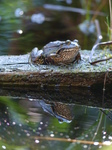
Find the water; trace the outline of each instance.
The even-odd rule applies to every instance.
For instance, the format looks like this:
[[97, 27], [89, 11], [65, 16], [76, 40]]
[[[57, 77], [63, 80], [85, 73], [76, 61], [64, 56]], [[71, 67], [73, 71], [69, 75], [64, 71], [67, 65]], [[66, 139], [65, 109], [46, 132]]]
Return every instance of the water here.
[[[0, 117], [0, 129], [1, 149], [25, 149], [23, 150], [30, 149], [53, 149], [54, 145], [58, 149], [62, 150], [67, 149], [97, 149], [111, 144], [111, 139], [112, 137], [111, 132], [112, 128], [112, 124], [111, 99], [112, 95], [108, 88], [106, 93], [105, 91], [105, 99], [103, 99], [102, 94], [102, 90], [100, 87], [98, 92], [93, 89], [91, 91], [89, 88], [85, 89], [77, 88], [71, 88], [54, 89], [56, 90], [50, 89], [31, 89], [19, 90], [18, 88], [10, 89], [5, 87], [0, 89], [0, 95], [8, 95], [13, 98], [5, 97], [0, 97], [0, 110], [1, 108]], [[84, 93], [81, 94], [82, 90]]]
[[[33, 150], [48, 149], [50, 150], [54, 148], [58, 150], [70, 150], [77, 149], [75, 150], [92, 149], [94, 150], [99, 149], [104, 149], [111, 148], [112, 134], [112, 114], [111, 110], [112, 102], [112, 88], [106, 86], [106, 91], [103, 91], [103, 85], [98, 87], [86, 88], [56, 88], [58, 87], [48, 89], [47, 87], [39, 89], [35, 87], [21, 89], [16, 87], [13, 88], [9, 87], [0, 87], [0, 149], [15, 150]], [[90, 23], [87, 28], [88, 21], [95, 18], [95, 16], [99, 21], [101, 30], [104, 41], [108, 40], [107, 27], [104, 22], [106, 21], [105, 17], [109, 15], [107, 2], [104, 7], [100, 10], [100, 14], [96, 17], [95, 12], [96, 8], [100, 8], [104, 2], [100, 1], [91, 2], [91, 6], [83, 1], [78, 2], [65, 0], [59, 1], [28, 1], [14, 1], [10, 0], [6, 2], [0, 0], [0, 55], [16, 54], [25, 54], [31, 51], [34, 47], [38, 47], [40, 49], [46, 44], [51, 41], [57, 40], [78, 39], [82, 49], [91, 49], [97, 38], [97, 34], [94, 23]], [[79, 9], [74, 8], [82, 8], [78, 14]]]

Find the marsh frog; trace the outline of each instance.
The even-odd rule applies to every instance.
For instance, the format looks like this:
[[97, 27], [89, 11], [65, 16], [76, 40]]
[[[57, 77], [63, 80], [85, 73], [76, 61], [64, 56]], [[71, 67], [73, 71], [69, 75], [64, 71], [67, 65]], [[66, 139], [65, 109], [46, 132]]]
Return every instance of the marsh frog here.
[[38, 64], [45, 65], [50, 64], [57, 65], [64, 64], [68, 64], [72, 63], [81, 59], [80, 52], [79, 53], [80, 47], [77, 40], [72, 41], [68, 40], [64, 41], [57, 41], [51, 42], [45, 45], [42, 49], [43, 50], [38, 50], [38, 48], [34, 48], [32, 51], [30, 55], [31, 61], [34, 64]]

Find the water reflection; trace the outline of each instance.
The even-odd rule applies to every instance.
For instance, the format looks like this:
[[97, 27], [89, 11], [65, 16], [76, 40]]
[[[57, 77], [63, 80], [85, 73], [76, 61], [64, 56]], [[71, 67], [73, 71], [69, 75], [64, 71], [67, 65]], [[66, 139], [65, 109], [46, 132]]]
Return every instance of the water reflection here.
[[[60, 102], [53, 102], [44, 100], [40, 100], [36, 99], [35, 100], [29, 99], [31, 101], [28, 101], [26, 106], [24, 107], [27, 108], [28, 114], [29, 115], [32, 117], [30, 119], [35, 122], [39, 122], [37, 121], [37, 117], [40, 122], [41, 117], [39, 116], [42, 116], [36, 113], [37, 112], [41, 113], [40, 112], [44, 113], [49, 116], [49, 114], [54, 117], [58, 119], [59, 123], [63, 123], [64, 122], [69, 123], [71, 122], [73, 118], [72, 113], [72, 109], [73, 109], [71, 105]], [[21, 100], [20, 102], [20, 106], [21, 105], [23, 106], [26, 102], [26, 100]]]
[[42, 101], [41, 99], [40, 104], [44, 111], [50, 114], [58, 119], [60, 123], [67, 122], [65, 123], [70, 123], [72, 121], [72, 117], [71, 113], [70, 108], [68, 105], [58, 102], [47, 102], [43, 100]]
[[64, 87], [60, 88], [56, 87], [44, 87], [44, 86], [41, 88], [38, 87], [33, 85], [34, 86], [30, 87], [25, 88], [24, 86], [24, 90], [18, 87], [14, 87], [7, 88], [9, 87], [4, 87], [0, 89], [0, 96], [8, 96], [20, 98], [20, 97], [23, 98], [32, 100], [35, 99], [48, 101], [55, 102], [62, 102], [68, 104], [75, 104], [88, 106], [93, 107], [97, 107], [106, 109], [110, 108], [111, 110], [112, 102], [111, 100], [112, 96], [112, 92], [111, 94], [112, 89], [111, 84], [109, 87], [109, 85], [105, 87], [106, 89], [104, 95], [103, 94], [103, 85], [97, 85], [97, 88], [94, 84], [94, 86], [90, 88], [82, 87]]
[[[107, 116], [111, 116], [111, 108], [107, 103], [109, 102], [107, 96], [109, 93], [106, 95], [106, 90], [105, 93], [104, 102], [102, 103], [102, 99], [99, 91], [96, 91], [92, 89], [85, 89], [85, 91], [80, 88], [79, 93], [77, 88], [66, 89], [61, 90], [57, 89], [53, 92], [53, 89], [49, 91], [45, 89], [40, 91], [36, 89], [16, 90], [16, 88], [12, 89], [8, 89], [4, 87], [0, 91], [0, 95], [6, 95], [10, 93], [10, 96], [14, 98], [10, 99], [5, 97], [0, 97], [0, 137], [2, 144], [1, 148], [5, 147], [11, 149], [9, 145], [14, 145], [11, 147], [17, 147], [25, 149], [35, 149], [37, 144], [39, 149], [52, 149], [56, 144], [56, 148], [64, 150], [65, 148], [72, 149], [90, 149], [95, 148], [97, 149], [107, 145], [111, 145], [112, 129], [112, 120]], [[91, 101], [90, 97], [97, 99], [92, 103], [89, 102]], [[84, 101], [87, 103], [84, 105], [80, 104]], [[60, 118], [63, 122], [61, 125], [59, 122]], [[98, 103], [99, 99], [97, 94], [99, 93], [100, 103]], [[94, 105], [100, 107], [93, 107], [95, 102], [98, 102]], [[112, 95], [110, 91], [110, 98]], [[110, 109], [107, 109], [108, 106], [110, 107]], [[109, 92], [107, 86], [106, 89]], [[86, 96], [87, 92], [89, 94]], [[92, 94], [95, 93], [95, 96]], [[77, 98], [77, 101], [74, 99]]]

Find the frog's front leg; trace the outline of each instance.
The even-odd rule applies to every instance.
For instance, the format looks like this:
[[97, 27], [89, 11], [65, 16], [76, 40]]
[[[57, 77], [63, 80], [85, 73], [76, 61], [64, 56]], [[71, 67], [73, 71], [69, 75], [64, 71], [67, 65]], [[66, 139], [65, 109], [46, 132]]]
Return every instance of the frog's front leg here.
[[42, 56], [43, 52], [43, 50], [38, 50], [38, 48], [36, 46], [31, 52], [31, 54], [30, 54], [32, 62], [35, 62], [38, 58]]
[[43, 51], [44, 50], [38, 50], [38, 48], [36, 47], [31, 51], [29, 59], [29, 63], [32, 64], [33, 63], [34, 64], [38, 64], [36, 65], [43, 63], [41, 62]]
[[81, 56], [79, 51], [73, 62], [74, 64], [74, 62], [78, 63], [79, 61], [80, 59], [81, 61]]
[[58, 54], [52, 53], [50, 55], [45, 57], [45, 64], [52, 64], [53, 65], [57, 63], [56, 61], [60, 56]]

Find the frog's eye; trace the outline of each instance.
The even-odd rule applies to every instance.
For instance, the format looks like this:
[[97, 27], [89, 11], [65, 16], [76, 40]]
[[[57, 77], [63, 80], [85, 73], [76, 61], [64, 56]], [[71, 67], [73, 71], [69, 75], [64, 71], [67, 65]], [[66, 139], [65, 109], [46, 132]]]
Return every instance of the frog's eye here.
[[70, 40], [66, 40], [65, 42], [68, 46], [69, 44], [70, 46], [71, 42]]

